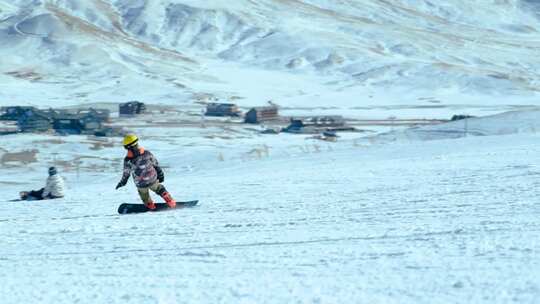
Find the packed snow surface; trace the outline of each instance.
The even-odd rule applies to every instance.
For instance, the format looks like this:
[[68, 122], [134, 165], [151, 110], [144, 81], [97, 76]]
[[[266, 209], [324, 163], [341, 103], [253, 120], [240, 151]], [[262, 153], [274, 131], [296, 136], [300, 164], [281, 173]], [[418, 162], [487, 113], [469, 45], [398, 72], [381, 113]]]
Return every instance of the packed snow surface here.
[[[156, 213], [117, 215], [118, 204], [140, 202], [132, 183], [115, 192], [124, 156], [120, 138], [42, 134], [21, 134], [0, 136], [0, 280], [0, 303], [540, 303], [539, 184], [540, 111], [538, 107], [540, 5], [534, 0], [464, 0], [442, 1], [414, 0], [256, 0], [215, 1], [125, 0], [0, 0], [0, 106], [76, 107], [105, 106], [113, 110], [115, 123], [140, 135], [142, 145], [154, 153], [165, 170], [165, 185], [176, 200], [200, 200], [198, 207]], [[278, 104], [282, 115], [344, 114], [349, 119], [447, 119], [456, 113], [480, 117], [415, 128], [369, 126], [357, 133], [340, 133], [337, 142], [325, 142], [308, 135], [261, 135], [262, 126], [247, 126], [236, 121], [200, 117], [205, 102], [230, 101], [245, 109], [270, 103]], [[20, 191], [42, 188], [50, 165], [57, 165], [68, 186], [66, 197], [55, 201], [10, 202]], [[116, 112], [118, 103], [137, 99], [153, 107], [176, 110], [120, 120]]]
[[[468, 123], [492, 134], [488, 136], [439, 136], [434, 140], [396, 135], [388, 142], [388, 134], [327, 144], [291, 146], [293, 135], [281, 134], [271, 138], [269, 156], [236, 159], [233, 152], [221, 160], [202, 154], [203, 141], [195, 145], [186, 138], [186, 145], [176, 144], [174, 149], [185, 150], [181, 157], [166, 143], [155, 140], [146, 143], [166, 168], [166, 186], [178, 200], [200, 199], [200, 206], [166, 212], [118, 216], [116, 209], [121, 202], [139, 202], [132, 183], [118, 191], [113, 189], [120, 176], [121, 147], [117, 146], [104, 154], [118, 154], [119, 158], [106, 168], [98, 171], [82, 165], [80, 171], [66, 169], [64, 173], [69, 185], [68, 196], [56, 201], [24, 202], [5, 202], [0, 212], [0, 261], [3, 303], [63, 302], [108, 303], [429, 303], [537, 303], [540, 298], [539, 215], [538, 201], [540, 172], [538, 161], [540, 135], [536, 132], [540, 115], [523, 112], [496, 116]], [[5, 167], [0, 192], [5, 199], [16, 196], [17, 190], [41, 186], [46, 170], [33, 163], [31, 171]], [[51, 142], [39, 153], [48, 160], [57, 145], [70, 145], [68, 137], [64, 143]], [[9, 144], [21, 147], [36, 139], [8, 135]], [[521, 127], [495, 136], [509, 122], [522, 121]], [[227, 149], [241, 154], [245, 147], [231, 144]], [[71, 151], [83, 154], [88, 152], [73, 144]], [[188, 157], [191, 149], [203, 157]], [[217, 147], [205, 146], [211, 152]], [[456, 127], [448, 123], [448, 131]]]

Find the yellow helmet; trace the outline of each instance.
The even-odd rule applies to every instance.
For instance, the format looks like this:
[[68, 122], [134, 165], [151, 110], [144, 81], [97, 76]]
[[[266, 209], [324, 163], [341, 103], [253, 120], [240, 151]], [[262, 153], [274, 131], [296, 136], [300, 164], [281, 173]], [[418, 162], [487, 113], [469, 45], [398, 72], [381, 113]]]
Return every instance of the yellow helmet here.
[[138, 137], [136, 135], [132, 134], [129, 134], [124, 137], [123, 142], [124, 147], [132, 146], [133, 145], [137, 144], [138, 140]]

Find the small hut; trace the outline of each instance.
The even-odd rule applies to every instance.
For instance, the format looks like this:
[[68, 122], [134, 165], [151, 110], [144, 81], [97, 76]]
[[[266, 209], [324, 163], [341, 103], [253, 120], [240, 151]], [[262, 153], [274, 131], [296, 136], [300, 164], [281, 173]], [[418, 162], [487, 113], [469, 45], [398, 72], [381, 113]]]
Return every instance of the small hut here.
[[241, 115], [241, 113], [237, 105], [229, 103], [208, 103], [206, 109], [205, 116], [230, 116], [237, 117]]
[[269, 106], [265, 107], [256, 107], [252, 108], [245, 114], [244, 121], [246, 123], [250, 123], [255, 124], [266, 121], [279, 119], [278, 118], [278, 110], [277, 106]]
[[65, 134], [92, 134], [98, 130], [102, 128], [105, 116], [95, 111], [80, 110], [76, 113], [70, 113], [66, 112], [58, 113], [54, 116], [53, 121], [53, 127], [57, 132]]
[[323, 131], [345, 131], [354, 130], [354, 128], [345, 126], [345, 119], [341, 116], [314, 116], [312, 117], [304, 117], [292, 118], [289, 126], [283, 129], [284, 132], [295, 133], [310, 134], [314, 134], [319, 133]]
[[454, 115], [451, 117], [451, 121], [463, 120], [464, 119], [475, 118], [475, 116], [462, 114], [456, 114], [458, 115]]
[[127, 117], [131, 117], [139, 114], [143, 114], [146, 110], [146, 107], [144, 103], [137, 101], [129, 101], [131, 102], [124, 103], [119, 105], [119, 114], [122, 118], [122, 116]]
[[83, 129], [83, 125], [81, 121], [78, 117], [72, 116], [66, 116], [62, 115], [58, 117], [56, 117], [53, 121], [53, 127], [56, 132], [64, 134], [81, 134]]
[[38, 111], [37, 108], [29, 106], [6, 106], [8, 107], [4, 107], [0, 108], [0, 120], [13, 121], [17, 121], [28, 111]]
[[[304, 124], [302, 120], [297, 118], [291, 118], [289, 126], [288, 126], [282, 130], [283, 132], [296, 133], [303, 133], [305, 124]], [[316, 132], [311, 132], [314, 133], [318, 133]]]
[[341, 127], [345, 125], [345, 119], [341, 116], [336, 115], [334, 116], [317, 116], [311, 117], [304, 121], [305, 124], [320, 127]]
[[100, 109], [89, 108], [89, 109], [78, 110], [77, 114], [86, 117], [91, 117], [95, 119], [96, 121], [105, 122], [110, 122], [110, 110], [104, 109]]
[[38, 110], [29, 109], [21, 115], [17, 121], [17, 125], [22, 132], [46, 132], [52, 128], [52, 118], [46, 114]]

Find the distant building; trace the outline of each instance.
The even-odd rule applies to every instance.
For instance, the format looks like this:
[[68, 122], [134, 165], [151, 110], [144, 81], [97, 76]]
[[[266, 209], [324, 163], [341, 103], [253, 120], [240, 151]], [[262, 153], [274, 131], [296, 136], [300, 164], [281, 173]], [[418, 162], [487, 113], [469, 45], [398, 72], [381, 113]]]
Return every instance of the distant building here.
[[56, 114], [53, 119], [53, 127], [56, 132], [66, 134], [93, 134], [102, 128], [105, 121], [108, 120], [108, 111], [90, 109], [88, 110], [80, 110], [76, 113], [61, 112]]
[[206, 107], [206, 110], [205, 115], [208, 116], [228, 116], [237, 117], [241, 115], [241, 111], [239, 109], [237, 105], [228, 103], [208, 103]]
[[128, 117], [137, 115], [142, 114], [146, 111], [146, 107], [144, 103], [137, 101], [129, 101], [131, 102], [124, 103], [119, 105], [119, 115], [121, 116]]
[[467, 119], [476, 117], [471, 115], [457, 114], [459, 115], [454, 115], [451, 117], [451, 121], [452, 121]]
[[52, 128], [52, 124], [53, 120], [50, 116], [36, 109], [28, 109], [18, 118], [17, 123], [19, 129], [23, 132], [44, 132], [48, 131]]
[[80, 110], [76, 113], [78, 114], [87, 117], [93, 117], [102, 122], [110, 122], [110, 111], [106, 109], [98, 109], [90, 108], [88, 109]]
[[264, 122], [264, 121], [275, 120], [279, 118], [277, 106], [269, 106], [267, 107], [255, 107], [250, 109], [245, 115], [244, 119], [245, 123], [250, 123], [254, 124]]
[[101, 109], [82, 109], [74, 111], [51, 109], [41, 110], [34, 107], [17, 107], [7, 107], [3, 108], [6, 120], [16, 120], [18, 128], [23, 132], [43, 132], [53, 129], [59, 133], [70, 134], [91, 134], [103, 128], [103, 123], [109, 121], [110, 117], [110, 111]]
[[294, 133], [309, 134], [314, 134], [326, 131], [349, 131], [355, 129], [352, 127], [347, 127], [345, 124], [345, 119], [341, 116], [314, 116], [312, 117], [302, 117], [292, 118], [289, 126], [283, 129], [284, 132]]
[[17, 121], [28, 111], [37, 111], [38, 109], [34, 107], [28, 106], [8, 106], [6, 107], [1, 107], [0, 110], [0, 120], [13, 121]]
[[83, 130], [83, 126], [81, 121], [79, 118], [71, 116], [63, 116], [63, 115], [53, 119], [53, 127], [56, 132], [64, 134], [81, 134]]
[[311, 117], [305, 120], [304, 119], [304, 124], [317, 126], [320, 127], [340, 127], [345, 125], [345, 119], [341, 116], [336, 115], [334, 116], [317, 116]]

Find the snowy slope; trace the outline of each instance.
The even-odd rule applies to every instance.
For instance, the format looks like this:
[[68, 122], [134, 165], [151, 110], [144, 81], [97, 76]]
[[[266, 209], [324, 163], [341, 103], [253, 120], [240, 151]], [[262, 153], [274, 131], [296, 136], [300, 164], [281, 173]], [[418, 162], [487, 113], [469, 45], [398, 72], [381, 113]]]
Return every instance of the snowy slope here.
[[[3, 303], [39, 302], [148, 303], [281, 303], [288, 302], [311, 303], [465, 303], [536, 303], [540, 297], [538, 225], [538, 132], [539, 112], [524, 111], [471, 120], [470, 124], [488, 134], [455, 139], [453, 123], [438, 126], [440, 132], [446, 125], [446, 138], [396, 138], [391, 142], [358, 138], [316, 148], [314, 144], [298, 144], [305, 139], [284, 134], [264, 139], [270, 150], [269, 155], [241, 157], [249, 146], [257, 146], [261, 138], [242, 135], [232, 141], [189, 134], [176, 138], [150, 136], [141, 129], [141, 144], [151, 148], [165, 167], [167, 188], [180, 200], [201, 199], [199, 207], [163, 213], [119, 216], [115, 211], [120, 202], [138, 202], [138, 197], [132, 183], [117, 192], [113, 189], [120, 175], [122, 149], [107, 142], [98, 150], [92, 140], [79, 137], [7, 136], [5, 141], [11, 152], [39, 143], [38, 163], [24, 165], [25, 171], [13, 163], [3, 164], [0, 194], [3, 198], [15, 197], [17, 190], [36, 188], [42, 185], [47, 164], [57, 164], [66, 178], [69, 189], [64, 200], [36, 202], [5, 202], [0, 212], [0, 257]], [[76, 169], [63, 160], [78, 156], [81, 163]], [[228, 151], [222, 159], [216, 158], [216, 153]]]
[[[165, 185], [177, 200], [200, 199], [199, 207], [162, 213], [120, 216], [115, 213], [119, 203], [140, 201], [132, 184], [115, 192], [124, 155], [121, 139], [45, 134], [19, 134], [0, 137], [0, 248], [0, 303], [539, 303], [540, 299], [540, 257], [537, 191], [540, 115], [537, 98], [540, 7], [535, 0], [430, 1], [426, 0], [256, 0], [215, 1], [125, 0], [0, 0], [0, 106], [18, 104], [53, 107], [103, 104], [116, 109], [116, 102], [137, 99], [152, 104], [167, 104], [173, 111], [114, 121], [141, 136], [141, 144], [156, 154], [166, 173]], [[245, 107], [273, 102], [279, 104], [284, 115], [341, 114], [355, 118], [448, 118], [454, 114], [474, 114], [482, 117], [408, 129], [389, 126], [392, 131], [379, 134], [380, 129], [368, 127], [366, 133], [341, 133], [336, 143], [316, 140], [309, 136], [287, 134], [261, 135], [259, 127], [198, 117], [204, 101], [231, 100]], [[7, 202], [20, 191], [41, 188], [49, 165], [57, 166], [67, 182], [67, 197], [56, 201]]]
[[[110, 175], [82, 173], [77, 186], [75, 172], [65, 174], [73, 184], [67, 198], [54, 202], [6, 203], [0, 212], [0, 231], [3, 242], [0, 251], [3, 303], [39, 302], [148, 303], [315, 303], [465, 303], [536, 303], [539, 298], [538, 211], [538, 134], [507, 136], [471, 137], [463, 139], [349, 148], [343, 151], [316, 153], [293, 158], [254, 161], [237, 164], [227, 163], [213, 169], [173, 175], [169, 169], [165, 184], [181, 199], [201, 198], [200, 207], [166, 213], [120, 216], [115, 214], [118, 203], [138, 200], [132, 185], [115, 193]], [[42, 176], [41, 172], [18, 174], [22, 178]], [[13, 194], [2, 186], [2, 197]], [[156, 146], [157, 155], [164, 156], [164, 152]]]
[[490, 116], [469, 118], [464, 120], [452, 121], [444, 124], [418, 127], [384, 133], [368, 138], [369, 141], [374, 142], [399, 141], [417, 141], [456, 138], [474, 136], [507, 135], [525, 133], [536, 133], [540, 128], [540, 124], [538, 120], [540, 113], [538, 110], [525, 110], [521, 111], [512, 111]]

